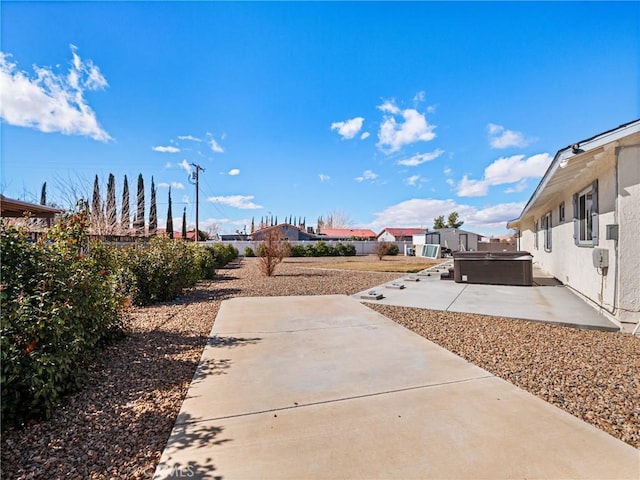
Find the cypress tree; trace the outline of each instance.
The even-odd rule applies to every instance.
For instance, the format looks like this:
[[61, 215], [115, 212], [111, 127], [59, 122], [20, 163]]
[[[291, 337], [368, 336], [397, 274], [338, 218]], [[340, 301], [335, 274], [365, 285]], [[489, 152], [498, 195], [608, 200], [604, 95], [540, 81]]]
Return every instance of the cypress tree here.
[[107, 195], [106, 216], [108, 231], [109, 233], [113, 233], [115, 230], [117, 222], [116, 202], [115, 187], [115, 179], [114, 175], [110, 173], [108, 178], [107, 191]]
[[145, 208], [144, 185], [143, 178], [141, 172], [138, 177], [137, 202], [137, 210], [136, 217], [134, 221], [134, 227], [136, 231], [136, 234], [144, 234], [145, 218]]
[[156, 235], [157, 229], [157, 217], [156, 194], [156, 190], [153, 177], [152, 176], [151, 187], [150, 212], [149, 215], [149, 235]]
[[98, 175], [96, 175], [94, 182], [92, 202], [91, 215], [91, 221], [94, 231], [99, 231], [103, 225], [102, 218], [103, 218], [101, 200], [100, 196]]
[[172, 211], [171, 188], [169, 186], [168, 199], [168, 207], [166, 227], [166, 231], [170, 239], [174, 238], [173, 224]]
[[185, 241], [187, 240], [187, 232], [186, 213], [186, 205], [183, 210], [182, 225], [182, 230], [181, 232], [182, 236], [182, 240]]
[[129, 203], [130, 197], [127, 176], [125, 175], [124, 177], [123, 192], [121, 212], [121, 228], [123, 232], [127, 232], [130, 228], [130, 205]]
[[40, 205], [46, 205], [46, 182], [44, 182], [42, 186], [41, 193]]

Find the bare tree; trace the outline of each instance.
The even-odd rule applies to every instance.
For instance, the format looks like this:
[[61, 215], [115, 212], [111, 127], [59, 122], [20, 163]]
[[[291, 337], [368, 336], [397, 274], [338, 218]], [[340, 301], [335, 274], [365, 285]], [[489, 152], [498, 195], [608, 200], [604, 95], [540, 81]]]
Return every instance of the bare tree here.
[[258, 245], [259, 268], [264, 275], [269, 277], [273, 275], [278, 264], [282, 262], [283, 258], [290, 254], [290, 246], [288, 242], [283, 241], [280, 231], [276, 228], [274, 228], [265, 233], [264, 240]]
[[69, 176], [65, 178], [54, 176], [53, 183], [54, 188], [53, 189], [56, 193], [55, 198], [56, 196], [55, 204], [58, 204], [62, 208], [69, 210], [74, 210], [80, 200], [88, 200], [90, 197], [90, 181], [85, 177], [83, 177], [78, 174], [75, 178]]
[[352, 219], [348, 213], [342, 210], [335, 209], [326, 214], [326, 219], [323, 223], [324, 228], [334, 229], [341, 228], [346, 228], [353, 223]]
[[377, 259], [382, 260], [384, 256], [388, 254], [392, 245], [389, 242], [385, 241], [378, 241], [374, 249], [374, 254], [379, 258]]

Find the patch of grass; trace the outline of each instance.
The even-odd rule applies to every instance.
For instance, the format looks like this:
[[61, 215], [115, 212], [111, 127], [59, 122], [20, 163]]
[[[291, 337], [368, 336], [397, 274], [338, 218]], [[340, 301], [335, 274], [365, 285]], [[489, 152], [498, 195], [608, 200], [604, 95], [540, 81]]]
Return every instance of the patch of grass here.
[[415, 273], [438, 264], [439, 262], [429, 261], [419, 262], [411, 261], [413, 262], [394, 261], [377, 260], [373, 261], [342, 261], [319, 263], [309, 263], [304, 266], [311, 268], [326, 268], [344, 270], [365, 271], [386, 272]]

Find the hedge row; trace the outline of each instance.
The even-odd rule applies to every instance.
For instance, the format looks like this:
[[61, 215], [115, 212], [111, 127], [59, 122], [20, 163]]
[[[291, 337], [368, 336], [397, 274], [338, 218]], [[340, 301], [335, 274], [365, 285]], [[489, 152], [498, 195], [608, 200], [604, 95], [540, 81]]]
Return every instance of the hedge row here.
[[237, 257], [238, 253], [234, 246], [216, 245], [204, 247], [166, 238], [155, 238], [148, 243], [124, 248], [87, 243], [88, 215], [84, 212], [66, 216], [49, 230], [47, 236], [34, 244], [23, 231], [0, 224], [0, 238], [2, 257], [0, 294], [1, 416], [2, 430], [22, 423], [30, 417], [48, 417], [68, 393], [77, 389], [82, 382], [86, 364], [101, 348], [122, 336], [124, 332], [124, 309], [129, 303], [143, 304], [171, 300], [202, 278], [213, 278], [215, 270]]
[[334, 246], [328, 245], [322, 241], [318, 241], [313, 244], [301, 245], [295, 245], [291, 247], [291, 257], [312, 257], [335, 256], [356, 256], [356, 247], [352, 244], [343, 244], [339, 242]]

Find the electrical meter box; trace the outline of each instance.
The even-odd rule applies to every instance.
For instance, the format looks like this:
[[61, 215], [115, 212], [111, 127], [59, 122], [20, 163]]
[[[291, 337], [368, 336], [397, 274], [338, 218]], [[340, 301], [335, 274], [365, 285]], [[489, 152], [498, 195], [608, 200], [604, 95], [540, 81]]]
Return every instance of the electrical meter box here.
[[593, 257], [593, 266], [597, 268], [608, 268], [608, 253], [609, 253], [607, 249], [598, 248], [594, 248], [592, 253]]

